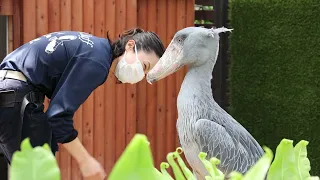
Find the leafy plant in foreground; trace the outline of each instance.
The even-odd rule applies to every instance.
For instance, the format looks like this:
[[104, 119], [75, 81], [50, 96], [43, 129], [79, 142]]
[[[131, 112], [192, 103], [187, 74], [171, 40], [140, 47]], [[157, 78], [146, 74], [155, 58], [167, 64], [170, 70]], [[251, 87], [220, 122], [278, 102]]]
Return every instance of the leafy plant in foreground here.
[[[183, 152], [182, 148], [177, 148], [176, 152], [169, 152], [166, 158], [167, 162], [160, 163], [160, 172], [153, 166], [153, 160], [151, 150], [146, 136], [141, 134], [136, 134], [118, 160], [112, 170], [109, 176], [108, 180], [124, 180], [128, 179], [133, 180], [197, 180], [190, 169], [189, 170], [180, 156]], [[277, 148], [274, 160], [272, 151], [268, 148], [264, 147], [265, 153], [253, 167], [244, 175], [237, 172], [231, 172], [229, 180], [264, 180], [267, 176], [267, 180], [319, 180], [319, 177], [312, 177], [309, 172], [311, 168], [309, 159], [307, 157], [307, 149], [308, 141], [301, 140], [294, 148], [292, 140], [283, 139]], [[28, 138], [21, 143], [21, 150], [14, 153], [10, 170], [11, 180], [60, 180], [60, 172], [56, 160], [47, 144], [41, 147], [32, 148]], [[214, 157], [209, 160], [206, 158], [207, 154], [202, 152], [198, 155], [209, 173], [205, 180], [223, 180], [226, 176], [216, 167], [220, 164], [220, 160]], [[174, 178], [166, 171], [170, 166], [173, 170]]]
[[277, 148], [275, 158], [269, 169], [268, 178], [271, 180], [276, 179], [309, 180], [318, 180], [320, 177], [311, 177], [309, 173], [311, 169], [310, 162], [307, 156], [307, 148], [306, 148], [309, 143], [308, 141], [302, 140], [293, 147], [293, 140], [283, 139], [280, 144]]
[[13, 154], [12, 161], [10, 169], [10, 180], [61, 180], [60, 174], [60, 170], [57, 163], [56, 159], [52, 153], [50, 147], [46, 144], [33, 148], [30, 143], [29, 138], [27, 138], [21, 142], [21, 151], [17, 151]]
[[[196, 180], [196, 178], [190, 170], [189, 170], [180, 156], [182, 153], [182, 149], [178, 148], [175, 152], [168, 153], [167, 158], [167, 162], [162, 162], [160, 165], [160, 172], [154, 168], [150, 148], [147, 139], [144, 135], [136, 135], [122, 155], [117, 163], [110, 176], [110, 180], [121, 179], [139, 179], [143, 180], [152, 179], [159, 180], [157, 179], [166, 180]], [[234, 180], [263, 180], [267, 178], [269, 180], [313, 180], [320, 179], [317, 177], [311, 177], [309, 173], [311, 168], [310, 163], [307, 157], [307, 148], [308, 142], [303, 140], [298, 143], [294, 148], [293, 145], [293, 140], [283, 139], [276, 149], [276, 153], [273, 163], [273, 152], [268, 148], [264, 146], [265, 153], [253, 167], [244, 175], [237, 172], [231, 172], [229, 179]], [[225, 176], [216, 166], [220, 164], [220, 160], [214, 157], [209, 160], [206, 159], [207, 154], [202, 152], [199, 155], [200, 160], [202, 161], [209, 173], [205, 180], [223, 180]], [[174, 178], [170, 176], [166, 169], [170, 167], [173, 169]], [[144, 164], [143, 169], [141, 164]]]
[[[308, 142], [304, 140], [300, 141], [294, 148], [293, 145], [293, 140], [283, 139], [278, 146], [276, 151], [276, 155], [274, 160], [272, 163], [273, 155], [272, 151], [268, 148], [264, 146], [265, 153], [253, 167], [244, 175], [240, 173], [236, 172], [231, 172], [229, 179], [234, 180], [263, 180], [267, 178], [269, 180], [279, 180], [277, 179], [286, 180], [317, 180], [320, 178], [315, 176], [310, 176], [309, 172], [311, 169], [310, 162], [307, 156], [307, 148]], [[216, 158], [211, 158], [209, 162], [206, 158], [206, 153], [200, 152], [199, 157], [204, 164], [210, 175], [206, 177], [206, 180], [223, 180], [225, 177], [223, 173], [217, 169], [217, 165], [221, 162]], [[196, 177], [185, 176], [184, 178], [182, 175], [176, 176], [180, 171], [173, 168], [174, 174], [177, 180], [192, 180]], [[181, 163], [178, 163], [182, 169], [186, 169], [185, 165]], [[176, 152], [176, 156], [179, 156], [180, 153]], [[170, 159], [169, 164], [173, 161]]]

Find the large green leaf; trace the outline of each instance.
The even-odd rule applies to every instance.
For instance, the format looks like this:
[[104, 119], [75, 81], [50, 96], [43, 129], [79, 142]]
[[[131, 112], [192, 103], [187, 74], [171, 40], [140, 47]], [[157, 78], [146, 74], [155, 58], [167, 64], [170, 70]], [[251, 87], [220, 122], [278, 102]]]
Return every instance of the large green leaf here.
[[269, 148], [265, 147], [264, 146], [265, 153], [257, 162], [254, 166], [249, 169], [249, 170], [245, 175], [243, 179], [244, 180], [253, 180], [251, 179], [260, 180], [264, 180], [266, 176], [271, 163], [273, 158], [273, 154], [271, 150]]
[[296, 144], [296, 145], [294, 148], [295, 158], [297, 171], [298, 179], [302, 180], [306, 180], [309, 176], [310, 177], [309, 171], [311, 170], [310, 162], [308, 158], [307, 157], [307, 148], [306, 148], [309, 142], [304, 140], [303, 140]]
[[268, 175], [268, 179], [271, 180], [275, 180], [273, 179], [280, 180], [296, 180], [297, 178], [296, 170], [295, 157], [293, 145], [293, 140], [283, 139], [276, 149], [276, 154], [274, 160], [269, 169]]
[[319, 180], [319, 177], [317, 176], [312, 176], [310, 177], [309, 177], [305, 180]]
[[26, 138], [21, 144], [21, 151], [16, 151], [13, 155], [12, 161], [10, 169], [10, 180], [50, 180], [60, 180], [60, 171], [57, 162], [48, 145], [40, 146], [33, 148], [30, 143], [29, 138]]
[[310, 176], [309, 170], [310, 172], [311, 168], [310, 162], [307, 156], [307, 146], [309, 143], [308, 141], [302, 140], [299, 143], [298, 142], [294, 148], [296, 165], [297, 169], [297, 173], [298, 179], [303, 180], [319, 180], [319, 177], [315, 176]]
[[148, 179], [157, 180], [167, 180], [167, 178], [154, 168], [151, 150], [146, 136], [141, 134], [136, 134], [126, 148], [119, 159], [116, 163], [111, 172], [108, 180], [124, 180], [128, 179], [133, 180], [150, 180]]

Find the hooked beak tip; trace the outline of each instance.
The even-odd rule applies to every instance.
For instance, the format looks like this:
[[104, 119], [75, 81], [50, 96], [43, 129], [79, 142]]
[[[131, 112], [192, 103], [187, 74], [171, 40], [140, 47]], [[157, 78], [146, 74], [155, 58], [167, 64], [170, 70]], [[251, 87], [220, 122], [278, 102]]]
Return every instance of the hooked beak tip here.
[[147, 81], [151, 86], [152, 84], [152, 83], [156, 81], [156, 79], [148, 79]]
[[157, 78], [153, 77], [152, 78], [148, 72], [146, 79], [147, 81], [150, 85], [154, 82], [157, 81]]

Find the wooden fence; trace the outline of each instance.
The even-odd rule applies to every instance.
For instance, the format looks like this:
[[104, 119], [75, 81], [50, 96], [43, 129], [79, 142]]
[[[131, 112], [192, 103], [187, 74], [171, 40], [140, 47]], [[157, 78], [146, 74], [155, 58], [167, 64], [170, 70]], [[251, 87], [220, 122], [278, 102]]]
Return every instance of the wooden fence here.
[[[96, 89], [78, 110], [74, 118], [75, 126], [79, 132], [79, 137], [91, 154], [98, 159], [109, 173], [115, 162], [121, 154], [127, 144], [136, 133], [142, 133], [147, 135], [150, 140], [156, 167], [159, 167], [160, 162], [165, 161], [167, 152], [174, 151], [178, 145], [175, 125], [177, 117], [176, 99], [186, 70], [185, 67], [175, 74], [152, 85], [147, 84], [145, 80], [135, 85], [115, 84], [115, 77], [111, 74], [103, 85]], [[9, 38], [10, 51], [37, 37], [54, 31], [67, 30], [83, 31], [105, 38], [107, 30], [114, 39], [125, 29], [138, 26], [146, 30], [154, 31], [159, 34], [164, 44], [168, 45], [176, 31], [188, 26], [193, 26], [194, 18], [194, 0], [2, 0], [5, 5], [11, 4], [8, 8], [0, 7], [0, 13], [10, 15]], [[63, 180], [80, 179], [80, 172], [75, 162], [61, 146], [57, 157], [62, 174]]]

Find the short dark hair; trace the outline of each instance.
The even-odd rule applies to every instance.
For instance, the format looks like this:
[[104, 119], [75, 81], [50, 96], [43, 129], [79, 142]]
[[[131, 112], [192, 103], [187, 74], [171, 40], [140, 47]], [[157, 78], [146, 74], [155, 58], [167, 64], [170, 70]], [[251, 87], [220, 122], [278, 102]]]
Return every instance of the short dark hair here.
[[144, 31], [143, 29], [139, 28], [134, 28], [126, 31], [119, 35], [119, 39], [113, 42], [110, 40], [108, 32], [107, 33], [107, 37], [111, 45], [113, 57], [113, 59], [115, 59], [122, 55], [125, 51], [125, 47], [128, 41], [130, 40], [134, 40], [136, 44], [137, 50], [141, 50], [141, 49], [146, 52], [150, 52], [154, 51], [156, 55], [160, 58], [163, 54], [165, 50], [164, 46], [161, 40], [157, 34], [153, 32], [149, 31]]

